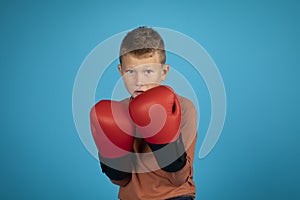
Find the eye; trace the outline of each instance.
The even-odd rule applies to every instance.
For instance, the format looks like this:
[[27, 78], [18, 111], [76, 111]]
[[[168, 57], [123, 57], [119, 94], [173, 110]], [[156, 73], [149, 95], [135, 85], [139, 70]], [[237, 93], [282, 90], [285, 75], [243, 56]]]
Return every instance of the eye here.
[[149, 74], [153, 72], [152, 70], [145, 70], [145, 73], [148, 74]]
[[126, 73], [129, 74], [129, 75], [134, 73], [134, 70], [126, 70]]

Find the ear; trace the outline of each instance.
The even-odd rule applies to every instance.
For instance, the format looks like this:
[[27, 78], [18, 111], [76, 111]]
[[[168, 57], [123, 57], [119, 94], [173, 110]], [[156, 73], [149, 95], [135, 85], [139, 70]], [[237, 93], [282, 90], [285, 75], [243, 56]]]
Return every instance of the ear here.
[[118, 65], [118, 69], [120, 73], [121, 76], [123, 76], [123, 72], [122, 67], [119, 63]]
[[164, 64], [163, 67], [162, 76], [162, 80], [165, 80], [168, 74], [170, 67], [170, 65], [168, 64]]

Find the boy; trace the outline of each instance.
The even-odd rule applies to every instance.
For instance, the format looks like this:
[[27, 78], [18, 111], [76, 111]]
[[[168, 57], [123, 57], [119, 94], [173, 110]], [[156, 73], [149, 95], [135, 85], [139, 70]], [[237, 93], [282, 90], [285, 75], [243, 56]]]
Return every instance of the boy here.
[[195, 185], [193, 179], [193, 167], [194, 151], [196, 140], [196, 111], [192, 102], [187, 99], [176, 94], [171, 88], [160, 84], [166, 78], [170, 67], [166, 62], [166, 56], [164, 43], [160, 35], [153, 29], [146, 27], [140, 27], [128, 33], [123, 40], [121, 45], [118, 69], [126, 87], [131, 97], [120, 102], [105, 100], [98, 102], [92, 109], [90, 115], [92, 132], [99, 154], [102, 171], [110, 178], [111, 182], [120, 186], [118, 197], [122, 200], [167, 200], [190, 200], [195, 198]]

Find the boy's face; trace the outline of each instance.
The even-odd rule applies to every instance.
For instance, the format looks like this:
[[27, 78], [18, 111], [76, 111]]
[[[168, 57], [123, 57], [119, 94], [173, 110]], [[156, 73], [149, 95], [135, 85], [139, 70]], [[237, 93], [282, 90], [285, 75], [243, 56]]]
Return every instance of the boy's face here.
[[122, 66], [118, 64], [118, 68], [123, 79], [126, 87], [129, 92], [133, 98], [137, 96], [143, 92], [156, 86], [160, 85], [161, 81], [165, 80], [166, 77], [169, 70], [169, 65], [164, 65], [160, 63], [159, 55], [155, 53], [152, 57], [138, 58], [133, 56], [129, 54], [130, 55], [123, 56], [122, 61]]

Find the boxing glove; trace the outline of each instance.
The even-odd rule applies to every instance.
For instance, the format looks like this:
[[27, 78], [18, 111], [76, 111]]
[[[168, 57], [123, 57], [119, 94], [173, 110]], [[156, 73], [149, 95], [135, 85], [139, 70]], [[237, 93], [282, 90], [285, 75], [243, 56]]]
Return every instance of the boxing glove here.
[[[95, 105], [91, 110], [90, 115], [90, 121], [92, 133], [95, 143], [97, 147], [102, 171], [104, 173], [111, 179], [116, 180], [120, 180], [125, 178], [131, 175], [130, 171], [131, 167], [131, 155], [134, 137], [133, 138], [134, 127], [128, 112], [128, 106], [124, 103], [114, 101], [106, 100], [102, 100]], [[121, 165], [124, 170], [119, 170]]]
[[[131, 100], [129, 107], [129, 112], [131, 117], [145, 141], [147, 142], [154, 154], [161, 168], [166, 171], [172, 172], [180, 170], [186, 164], [186, 155], [180, 133], [181, 113], [181, 108], [177, 96], [171, 88], [166, 86], [158, 86], [148, 90]], [[166, 166], [164, 161], [172, 155], [175, 159], [172, 163]], [[157, 152], [156, 151], [161, 149], [166, 146], [165, 151]]]

